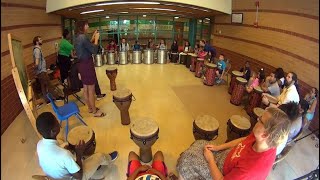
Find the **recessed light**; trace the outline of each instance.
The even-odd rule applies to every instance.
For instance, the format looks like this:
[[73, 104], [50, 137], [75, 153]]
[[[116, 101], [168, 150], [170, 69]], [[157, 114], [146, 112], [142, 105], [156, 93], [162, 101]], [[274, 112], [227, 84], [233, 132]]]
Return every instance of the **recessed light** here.
[[129, 12], [118, 12], [122, 14], [127, 14]]
[[143, 15], [143, 17], [146, 17], [148, 15]]
[[102, 3], [97, 4], [94, 6], [99, 6], [114, 5], [129, 4], [154, 4], [156, 5], [161, 3], [157, 2], [145, 2], [133, 1], [133, 2], [131, 1], [129, 2], [116, 2]]
[[210, 18], [205, 18], [205, 19], [210, 21]]
[[86, 14], [90, 13], [101, 12], [105, 10], [93, 10], [91, 11], [87, 11], [79, 13], [82, 14]]
[[202, 21], [203, 20], [199, 20], [200, 24]]
[[108, 16], [104, 17], [107, 18], [111, 18]]
[[173, 18], [178, 19], [180, 17], [175, 17]]

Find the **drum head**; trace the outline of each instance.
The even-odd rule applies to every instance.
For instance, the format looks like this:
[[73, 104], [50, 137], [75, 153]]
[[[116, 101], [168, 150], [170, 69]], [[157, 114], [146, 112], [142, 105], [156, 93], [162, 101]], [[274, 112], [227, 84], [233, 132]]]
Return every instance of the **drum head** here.
[[277, 104], [278, 103], [278, 99], [277, 98], [272, 96], [268, 94], [266, 96], [269, 101], [270, 102], [274, 104]]
[[182, 53], [179, 55], [184, 55], [182, 56], [188, 55], [186, 53]]
[[216, 64], [210, 63], [206, 63], [206, 67], [207, 66], [210, 68], [216, 68], [218, 66]]
[[197, 61], [204, 61], [204, 59], [202, 58], [197, 58]]
[[80, 140], [84, 140], [86, 144], [90, 139], [91, 139], [93, 134], [93, 130], [87, 126], [81, 125], [82, 126], [78, 126], [72, 129], [69, 132], [67, 136], [68, 142], [72, 145], [76, 145], [78, 144]]
[[213, 117], [209, 115], [202, 115], [198, 116], [195, 120], [195, 122], [196, 126], [203, 130], [208, 131], [214, 131], [218, 129], [219, 128], [219, 124], [218, 120], [217, 120]]
[[108, 67], [107, 66], [106, 71], [112, 71], [117, 70], [117, 67], [111, 66], [112, 67]]
[[262, 114], [266, 111], [264, 109], [257, 107], [256, 106], [253, 110], [254, 114], [258, 117], [262, 116]]
[[119, 98], [124, 98], [130, 96], [132, 94], [130, 90], [125, 88], [124, 89], [120, 89], [115, 91], [113, 95], [114, 97]]
[[131, 132], [135, 135], [141, 137], [148, 137], [153, 135], [157, 132], [159, 128], [156, 122], [150, 118], [141, 118], [133, 122], [133, 123], [131, 127]]
[[240, 82], [245, 83], [247, 83], [247, 80], [241, 77], [237, 77], [236, 79]]
[[197, 54], [191, 53], [189, 53], [187, 54], [193, 57], [197, 57]]
[[243, 76], [243, 73], [239, 71], [232, 71], [232, 74], [236, 76]]
[[244, 130], [250, 129], [251, 125], [250, 121], [246, 118], [242, 116], [238, 115], [235, 115], [231, 116], [230, 120], [233, 125], [238, 128]]
[[260, 86], [256, 86], [255, 88], [254, 86], [254, 90], [261, 93], [263, 92]]

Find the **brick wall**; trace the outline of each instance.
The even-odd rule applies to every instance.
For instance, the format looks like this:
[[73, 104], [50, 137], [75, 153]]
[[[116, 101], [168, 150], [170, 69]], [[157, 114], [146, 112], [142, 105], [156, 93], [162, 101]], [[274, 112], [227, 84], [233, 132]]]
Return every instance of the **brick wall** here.
[[1, 27], [1, 135], [16, 117], [23, 109], [19, 96], [16, 89], [11, 71], [12, 67], [10, 57], [7, 34], [10, 33], [18, 38], [22, 41], [23, 51], [23, 56], [28, 74], [33, 77], [31, 66], [33, 61], [32, 56], [33, 37], [39, 35], [42, 37], [43, 43], [42, 47], [44, 55], [47, 61], [48, 66], [56, 60], [55, 48], [54, 43], [59, 41], [61, 37], [61, 16], [46, 13], [46, 0], [28, 1], [30, 0], [1, 0], [1, 20], [2, 18]]

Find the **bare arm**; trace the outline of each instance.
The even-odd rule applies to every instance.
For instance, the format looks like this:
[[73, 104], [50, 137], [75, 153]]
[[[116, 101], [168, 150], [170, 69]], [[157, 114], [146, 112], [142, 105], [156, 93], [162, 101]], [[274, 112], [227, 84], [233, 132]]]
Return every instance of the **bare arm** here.
[[76, 173], [75, 173], [71, 175], [77, 179], [82, 179], [83, 174], [82, 167], [82, 155], [78, 155], [77, 153], [76, 157], [76, 161], [80, 168], [80, 170]]
[[208, 163], [209, 165], [210, 174], [213, 180], [221, 180], [223, 179], [223, 175], [218, 168], [216, 164], [217, 163], [213, 161], [209, 161]]
[[229, 142], [219, 145], [219, 150], [223, 150], [231, 148], [238, 145], [239, 143], [243, 141], [246, 137], [241, 137], [243, 138], [239, 138]]
[[313, 113], [315, 110], [317, 102], [317, 99], [315, 99], [307, 112], [309, 113]]

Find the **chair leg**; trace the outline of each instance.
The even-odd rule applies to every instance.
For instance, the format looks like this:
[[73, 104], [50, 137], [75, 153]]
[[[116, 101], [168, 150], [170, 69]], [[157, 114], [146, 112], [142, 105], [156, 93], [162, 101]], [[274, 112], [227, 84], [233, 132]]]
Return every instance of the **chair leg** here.
[[78, 112], [76, 115], [76, 116], [83, 124], [87, 126], [87, 125], [84, 121], [82, 117]]
[[67, 142], [68, 130], [69, 127], [68, 126], [69, 122], [68, 124], [68, 118], [66, 121], [66, 134], [65, 132], [66, 137], [65, 138]]
[[79, 100], [84, 106], [85, 104], [77, 94], [73, 94], [73, 96]]

